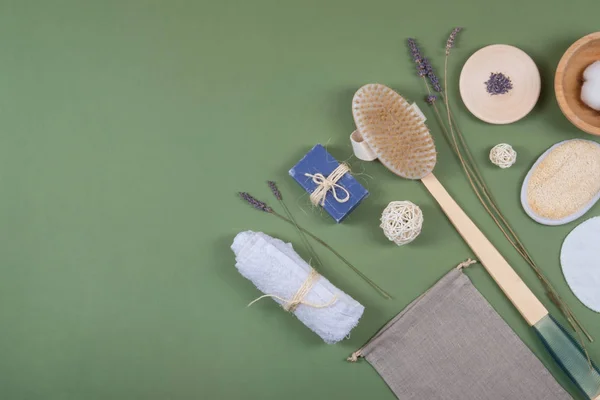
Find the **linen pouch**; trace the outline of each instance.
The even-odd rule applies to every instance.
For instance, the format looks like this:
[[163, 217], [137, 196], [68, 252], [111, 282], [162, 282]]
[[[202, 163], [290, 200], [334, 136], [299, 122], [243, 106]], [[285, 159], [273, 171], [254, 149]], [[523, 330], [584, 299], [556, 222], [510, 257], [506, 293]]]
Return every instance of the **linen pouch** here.
[[559, 384], [539, 360], [496, 312], [472, 284], [470, 280], [458, 267], [447, 274], [430, 289], [411, 303], [387, 324], [362, 348], [353, 354], [348, 361], [356, 361], [357, 357], [364, 357], [376, 370], [399, 399], [474, 400], [564, 400], [572, 398]]

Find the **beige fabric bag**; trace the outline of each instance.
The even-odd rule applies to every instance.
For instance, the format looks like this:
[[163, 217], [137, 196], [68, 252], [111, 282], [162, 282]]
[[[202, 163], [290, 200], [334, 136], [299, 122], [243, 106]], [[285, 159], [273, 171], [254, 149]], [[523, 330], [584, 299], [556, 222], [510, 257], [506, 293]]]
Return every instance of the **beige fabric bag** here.
[[378, 372], [398, 398], [402, 400], [416, 399], [455, 400], [565, 400], [571, 398], [538, 359], [495, 311], [473, 285], [468, 277], [459, 269], [453, 269], [425, 293], [415, 300], [385, 326], [361, 349], [348, 360], [355, 361], [357, 357], [364, 357]]

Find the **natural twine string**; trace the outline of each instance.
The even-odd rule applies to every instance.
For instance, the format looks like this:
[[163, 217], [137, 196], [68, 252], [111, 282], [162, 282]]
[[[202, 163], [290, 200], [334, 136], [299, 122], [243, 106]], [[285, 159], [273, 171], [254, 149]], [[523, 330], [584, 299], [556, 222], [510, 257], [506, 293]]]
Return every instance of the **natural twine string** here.
[[[327, 177], [326, 177], [320, 173], [313, 174], [305, 173], [305, 176], [310, 177], [317, 186], [317, 187], [310, 196], [311, 203], [314, 205], [319, 205], [324, 206], [326, 196], [328, 191], [331, 190], [334, 198], [340, 203], [344, 203], [348, 201], [350, 197], [350, 194], [347, 189], [336, 183], [348, 172], [350, 172], [350, 168], [346, 163], [342, 163]], [[345, 197], [343, 198], [338, 197], [337, 192], [337, 188], [345, 193]]]
[[313, 267], [311, 271], [306, 279], [291, 299], [285, 299], [279, 296], [272, 294], [263, 295], [249, 303], [247, 307], [249, 307], [261, 299], [269, 297], [277, 299], [284, 303], [282, 306], [285, 311], [293, 313], [300, 304], [306, 305], [315, 308], [325, 308], [334, 304], [337, 300], [337, 295], [334, 295], [328, 303], [324, 304], [316, 304], [304, 301], [304, 297], [308, 294], [314, 285], [321, 276]]
[[479, 262], [470, 258], [465, 261], [460, 263], [460, 264], [455, 267], [456, 269], [461, 270], [473, 264], [477, 264], [475, 263]]

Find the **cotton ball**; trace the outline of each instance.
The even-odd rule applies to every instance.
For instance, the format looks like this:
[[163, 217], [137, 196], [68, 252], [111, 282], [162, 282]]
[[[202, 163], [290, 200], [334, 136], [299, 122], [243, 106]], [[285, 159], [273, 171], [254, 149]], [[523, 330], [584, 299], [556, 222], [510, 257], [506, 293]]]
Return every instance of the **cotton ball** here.
[[395, 201], [388, 204], [382, 213], [380, 226], [383, 230], [386, 237], [395, 243], [399, 246], [410, 243], [420, 235], [423, 222], [423, 215], [421, 209], [416, 205], [409, 201]]
[[596, 61], [586, 68], [583, 75], [584, 81], [581, 91], [581, 100], [592, 109], [600, 111], [600, 61]]
[[508, 144], [503, 143], [495, 146], [491, 149], [489, 156], [491, 162], [496, 165], [503, 169], [508, 168], [513, 165], [516, 161], [517, 155], [516, 151]]

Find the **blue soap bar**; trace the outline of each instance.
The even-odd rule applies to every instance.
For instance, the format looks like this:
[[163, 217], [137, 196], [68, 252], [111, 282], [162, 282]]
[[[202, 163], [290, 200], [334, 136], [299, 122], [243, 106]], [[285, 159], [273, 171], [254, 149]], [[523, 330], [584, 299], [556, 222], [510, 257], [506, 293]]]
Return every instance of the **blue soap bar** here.
[[[319, 173], [327, 178], [340, 164], [336, 159], [331, 156], [321, 144], [317, 144], [313, 149], [306, 154], [294, 167], [290, 169], [289, 173], [310, 195], [318, 186], [311, 177], [306, 176], [305, 174], [315, 175]], [[348, 172], [341, 179], [337, 181], [337, 185], [339, 185], [346, 189], [350, 195], [348, 201], [344, 202], [338, 202], [332, 192], [333, 188], [328, 191], [325, 198], [325, 203], [323, 207], [338, 224], [357, 207], [364, 198], [368, 196], [369, 192]], [[335, 188], [338, 198], [343, 199], [346, 197], [346, 193], [339, 188]]]

